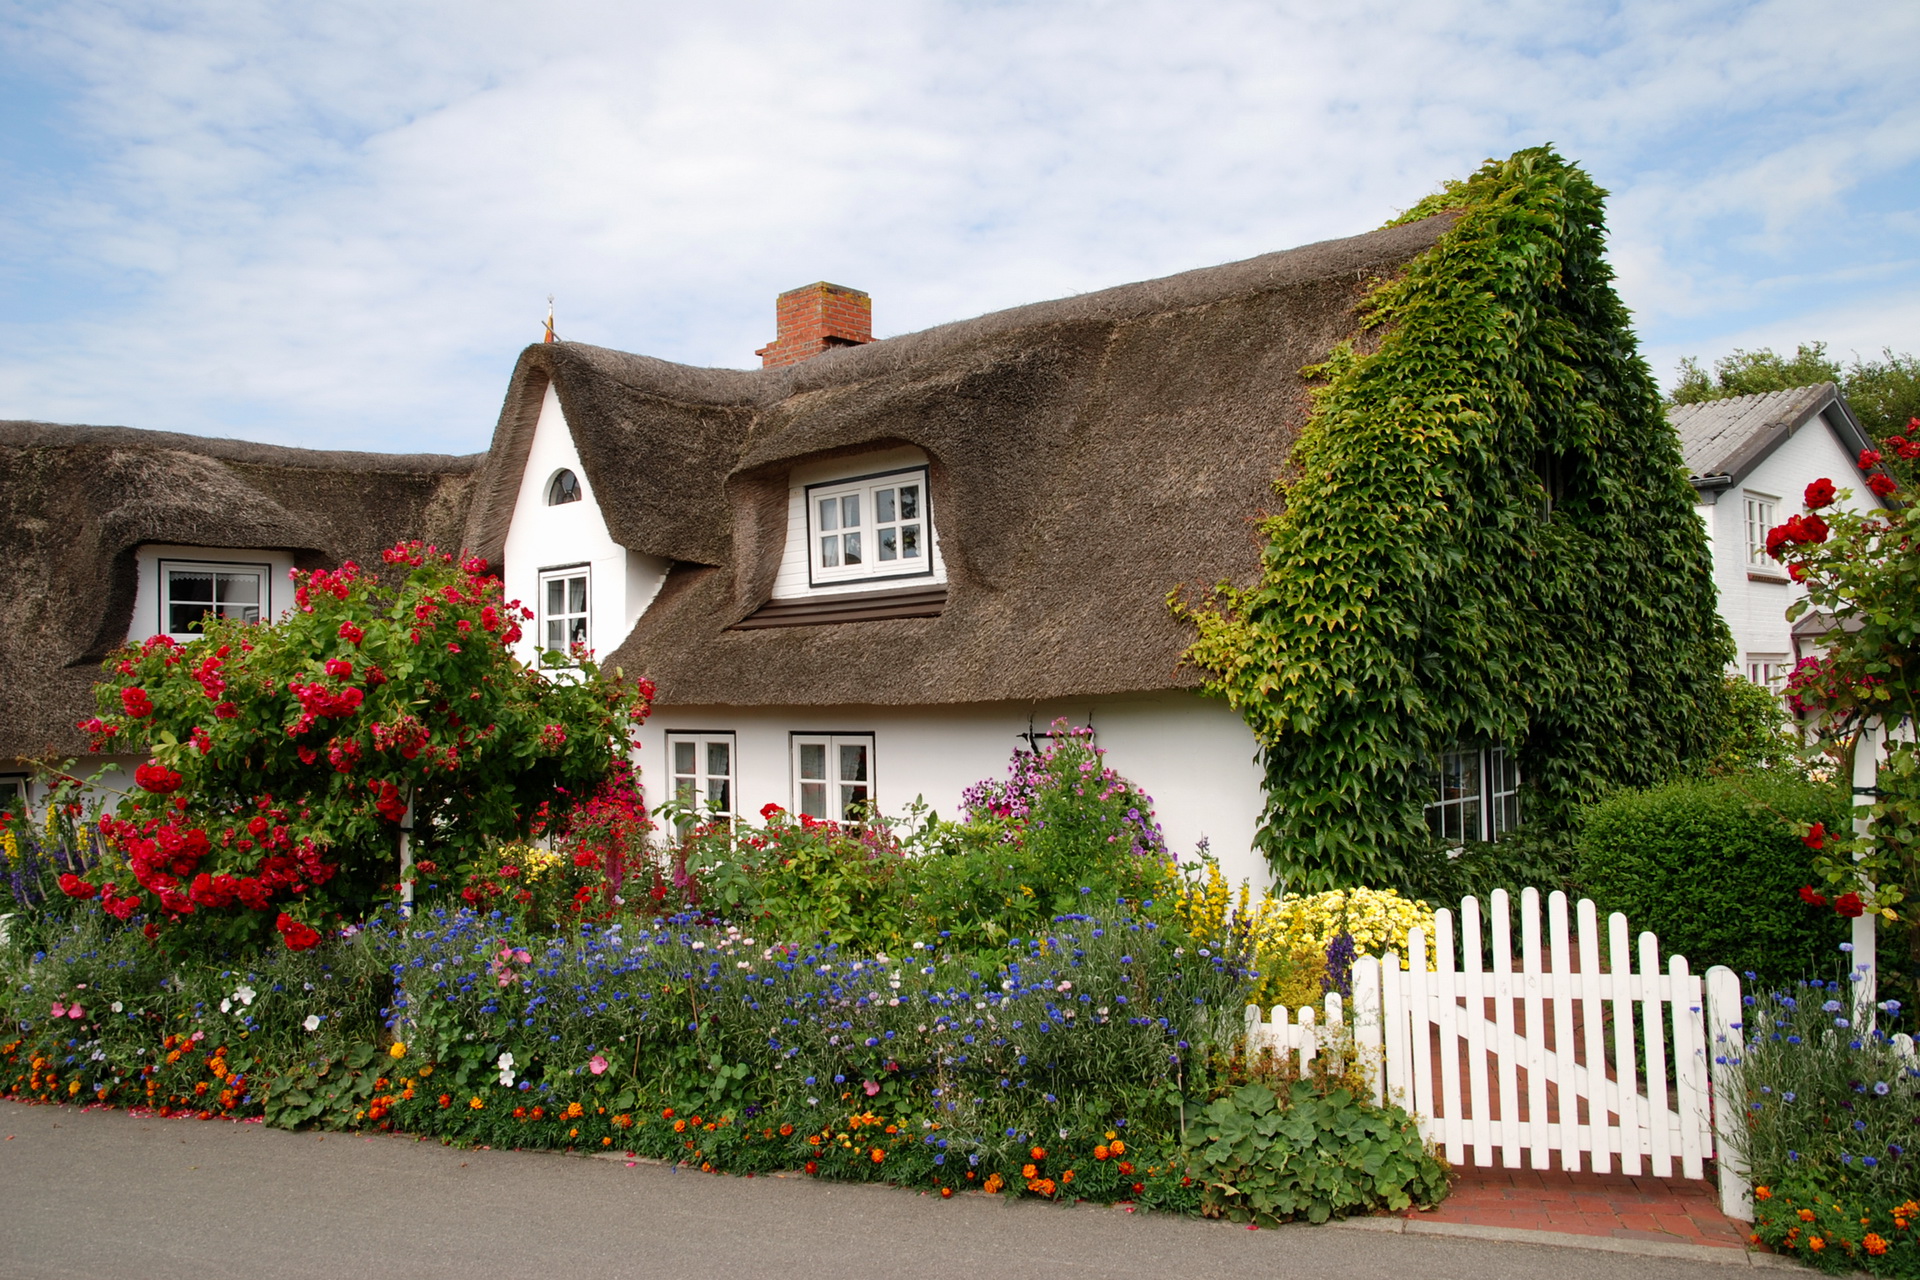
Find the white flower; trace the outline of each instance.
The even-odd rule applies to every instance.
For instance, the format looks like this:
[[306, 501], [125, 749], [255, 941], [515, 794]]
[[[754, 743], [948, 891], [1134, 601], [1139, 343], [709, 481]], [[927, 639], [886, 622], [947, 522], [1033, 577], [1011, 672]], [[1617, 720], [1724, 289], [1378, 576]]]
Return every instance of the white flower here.
[[501, 1086], [509, 1086], [513, 1085], [515, 1079], [513, 1070], [510, 1068], [504, 1068], [499, 1072], [498, 1081]]
[[510, 1052], [503, 1052], [497, 1059], [496, 1066], [503, 1070], [509, 1070], [514, 1067], [515, 1063], [514, 1055]]
[[257, 994], [254, 989], [246, 985], [240, 985], [233, 994], [232, 998], [244, 1006], [250, 1006]]
[[219, 1006], [220, 1010], [223, 1014], [231, 1012], [232, 1003], [230, 999], [223, 999]]
[[303, 1026], [307, 1031], [312, 1032], [316, 1031], [319, 1027], [321, 1023], [321, 1017], [315, 1014], [311, 1014], [303, 1021]]
[[121, 1013], [124, 1009], [123, 1003], [119, 1001], [114, 1001], [110, 1007], [113, 1013]]

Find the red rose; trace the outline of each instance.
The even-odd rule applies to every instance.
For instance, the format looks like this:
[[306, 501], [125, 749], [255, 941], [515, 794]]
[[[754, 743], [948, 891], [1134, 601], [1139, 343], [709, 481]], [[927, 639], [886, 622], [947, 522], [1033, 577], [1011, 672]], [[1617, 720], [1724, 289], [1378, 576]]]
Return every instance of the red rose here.
[[364, 630], [350, 621], [342, 623], [338, 631], [339, 637], [353, 644], [359, 644], [364, 637]]
[[137, 687], [128, 687], [121, 690], [121, 700], [126, 714], [130, 717], [136, 719], [144, 718], [152, 713], [154, 709], [153, 703], [144, 689]]
[[311, 949], [321, 941], [321, 935], [309, 926], [282, 912], [276, 922], [276, 928], [281, 934], [288, 949], [296, 952]]
[[237, 717], [239, 713], [237, 705], [231, 702], [221, 702], [216, 705], [214, 712], [217, 718], [228, 719]]
[[768, 803], [761, 808], [760, 815], [763, 820], [771, 821], [776, 814], [784, 814], [784, 809], [776, 803]]
[[595, 866], [599, 860], [593, 852], [581, 851], [574, 855], [573, 863], [576, 868], [587, 868]]
[[1868, 487], [1873, 493], [1882, 498], [1890, 496], [1896, 491], [1897, 485], [1893, 478], [1881, 473], [1876, 473], [1869, 477], [1867, 483]]
[[1816, 907], [1824, 907], [1828, 906], [1828, 900], [1810, 886], [1803, 886], [1798, 892], [1802, 901], [1808, 905]]
[[151, 762], [138, 766], [135, 771], [135, 783], [143, 789], [153, 794], [168, 794], [179, 789], [184, 780], [182, 775], [156, 762]]
[[1900, 444], [1896, 450], [1899, 457], [1905, 460], [1912, 460], [1920, 457], [1920, 440], [1910, 440]]
[[351, 678], [354, 669], [352, 663], [342, 659], [328, 659], [323, 666], [327, 674], [343, 679]]
[[71, 873], [63, 873], [58, 880], [60, 889], [69, 896], [78, 899], [87, 899], [93, 897], [98, 891], [96, 886]]
[[1828, 835], [1823, 823], [1815, 822], [1803, 839], [1803, 843], [1811, 849], [1818, 850], [1823, 849]]
[[1869, 448], [1860, 452], [1858, 458], [1858, 463], [1861, 470], [1868, 471], [1879, 465], [1882, 460], [1882, 455], [1879, 451]]
[[1836, 495], [1835, 487], [1831, 480], [1823, 477], [1815, 480], [1806, 487], [1804, 495], [1805, 505], [1811, 510], [1816, 510], [1833, 502]]
[[1853, 918], [1860, 917], [1864, 912], [1864, 904], [1858, 894], [1854, 892], [1849, 892], [1834, 899], [1833, 906], [1836, 913], [1844, 917]]

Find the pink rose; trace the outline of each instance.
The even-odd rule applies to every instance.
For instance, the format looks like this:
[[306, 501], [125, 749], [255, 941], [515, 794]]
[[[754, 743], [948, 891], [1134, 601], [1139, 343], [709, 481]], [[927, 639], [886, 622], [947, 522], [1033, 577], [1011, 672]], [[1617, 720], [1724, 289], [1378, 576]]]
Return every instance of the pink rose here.
[[589, 1062], [589, 1068], [593, 1075], [601, 1075], [608, 1069], [609, 1063], [603, 1056], [596, 1054]]

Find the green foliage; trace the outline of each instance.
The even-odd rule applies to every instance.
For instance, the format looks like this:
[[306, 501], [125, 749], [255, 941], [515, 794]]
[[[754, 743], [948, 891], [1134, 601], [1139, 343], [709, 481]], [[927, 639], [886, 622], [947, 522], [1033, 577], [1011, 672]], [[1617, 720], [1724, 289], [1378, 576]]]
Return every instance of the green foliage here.
[[1914, 1229], [1920, 1205], [1909, 1199], [1895, 1201], [1865, 1193], [1832, 1191], [1815, 1179], [1796, 1175], [1756, 1185], [1754, 1235], [1770, 1248], [1828, 1274], [1866, 1274], [1911, 1279], [1920, 1278], [1920, 1240]]
[[88, 724], [98, 747], [150, 756], [105, 833], [120, 855], [68, 892], [102, 891], [102, 905], [123, 920], [141, 914], [177, 948], [202, 949], [260, 945], [277, 926], [290, 947], [318, 941], [312, 926], [334, 917], [361, 919], [394, 894], [400, 825], [412, 801], [415, 852], [455, 879], [494, 840], [525, 833], [540, 811], [558, 819], [624, 755], [634, 721], [644, 716], [650, 692], [601, 675], [589, 662], [557, 675], [525, 667], [512, 656], [520, 612], [478, 561], [459, 566], [447, 555], [409, 544], [385, 552], [393, 577], [384, 579], [354, 566], [299, 575], [294, 612], [265, 626], [207, 619], [204, 638], [179, 646], [163, 635], [110, 657], [96, 692], [101, 715]]
[[1843, 391], [1858, 420], [1872, 438], [1881, 439], [1907, 430], [1912, 420], [1920, 414], [1920, 358], [1883, 349], [1880, 359], [1865, 361], [1857, 359], [1844, 372]]
[[1279, 877], [1295, 890], [1396, 882], [1411, 851], [1428, 843], [1422, 816], [1430, 760], [1455, 744], [1500, 743], [1517, 748], [1533, 817], [1553, 822], [1611, 785], [1650, 783], [1711, 748], [1731, 641], [1716, 611], [1706, 548], [1675, 440], [1603, 256], [1602, 190], [1550, 150], [1535, 148], [1488, 166], [1405, 215], [1457, 214], [1437, 244], [1373, 294], [1368, 315], [1379, 342], [1339, 348], [1324, 366], [1311, 420], [1295, 449], [1283, 509], [1262, 526], [1267, 542], [1260, 582], [1182, 611], [1199, 629], [1189, 656], [1245, 718], [1261, 747], [1268, 799], [1261, 841]]
[[1497, 843], [1473, 842], [1458, 847], [1437, 841], [1410, 847], [1395, 888], [1406, 896], [1442, 906], [1456, 906], [1464, 896], [1474, 896], [1485, 902], [1494, 889], [1503, 888], [1514, 894], [1531, 885], [1544, 893], [1569, 886], [1573, 875], [1574, 850], [1571, 833], [1562, 827], [1533, 824], [1505, 833]]
[[1845, 378], [1839, 364], [1827, 354], [1825, 342], [1798, 345], [1793, 357], [1783, 357], [1767, 347], [1751, 352], [1740, 349], [1716, 361], [1711, 378], [1693, 357], [1683, 358], [1679, 367], [1679, 380], [1669, 402], [1679, 405], [1796, 388], [1827, 382], [1842, 384]]
[[1577, 882], [1603, 912], [1622, 911], [1635, 929], [1654, 932], [1666, 953], [1685, 955], [1695, 973], [1719, 963], [1781, 983], [1822, 970], [1847, 931], [1844, 919], [1802, 902], [1797, 891], [1814, 879], [1814, 856], [1797, 831], [1817, 821], [1833, 828], [1845, 821], [1847, 799], [1837, 788], [1788, 772], [1759, 771], [1715, 777], [1678, 780], [1650, 790], [1620, 792], [1582, 814], [1577, 833]]
[[1263, 1081], [1249, 1082], [1206, 1104], [1188, 1107], [1185, 1140], [1193, 1162], [1193, 1176], [1205, 1182], [1204, 1214], [1268, 1226], [1300, 1217], [1315, 1223], [1378, 1209], [1397, 1211], [1438, 1202], [1448, 1187], [1445, 1167], [1428, 1151], [1412, 1118], [1396, 1106], [1377, 1107], [1344, 1086], [1323, 1090], [1310, 1080], [1297, 1080], [1280, 1090]]
[[1710, 772], [1726, 773], [1762, 769], [1795, 769], [1801, 764], [1801, 741], [1778, 694], [1733, 674], [1725, 676], [1726, 696], [1717, 727], [1716, 744], [1707, 762]]

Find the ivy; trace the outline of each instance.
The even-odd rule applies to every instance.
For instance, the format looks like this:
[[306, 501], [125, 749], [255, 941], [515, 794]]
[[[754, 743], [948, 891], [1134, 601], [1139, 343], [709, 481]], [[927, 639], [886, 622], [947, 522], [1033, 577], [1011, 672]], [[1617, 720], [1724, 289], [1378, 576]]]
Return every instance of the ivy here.
[[1315, 407], [1278, 488], [1284, 504], [1261, 525], [1266, 543], [1258, 582], [1172, 607], [1198, 629], [1188, 657], [1245, 718], [1261, 747], [1267, 802], [1259, 839], [1278, 876], [1296, 890], [1391, 882], [1412, 847], [1429, 843], [1422, 816], [1430, 760], [1454, 744], [1504, 744], [1518, 750], [1531, 816], [1551, 821], [1614, 784], [1649, 784], [1711, 748], [1733, 644], [1718, 615], [1704, 538], [1675, 438], [1604, 261], [1603, 190], [1549, 148], [1524, 150], [1421, 202], [1401, 222], [1450, 211], [1456, 219], [1436, 244], [1368, 298], [1364, 332], [1313, 370]]

